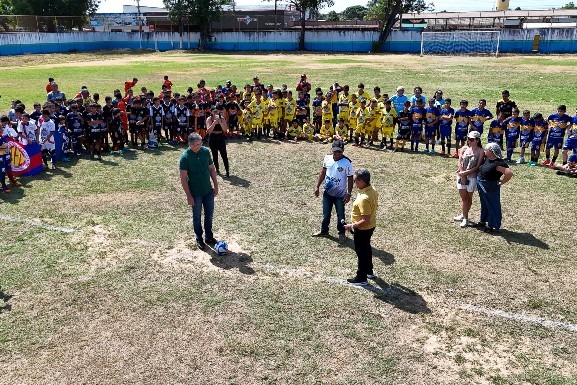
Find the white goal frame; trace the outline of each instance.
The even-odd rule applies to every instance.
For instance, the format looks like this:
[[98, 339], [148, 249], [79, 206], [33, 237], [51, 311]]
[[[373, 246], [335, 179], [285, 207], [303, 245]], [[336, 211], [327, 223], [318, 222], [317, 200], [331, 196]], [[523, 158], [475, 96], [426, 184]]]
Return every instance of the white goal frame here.
[[[500, 36], [501, 30], [493, 30], [489, 31], [486, 30], [482, 31], [461, 31], [439, 32], [427, 32], [423, 31], [421, 34], [421, 50], [420, 55], [423, 56], [426, 54], [439, 54], [454, 55], [459, 54], [463, 55], [470, 54], [494, 54], [495, 58], [499, 55]], [[449, 49], [435, 51], [434, 49], [427, 52], [426, 43], [436, 42], [447, 47]], [[481, 46], [488, 43], [491, 49], [476, 49]], [[433, 39], [426, 39], [430, 37]]]

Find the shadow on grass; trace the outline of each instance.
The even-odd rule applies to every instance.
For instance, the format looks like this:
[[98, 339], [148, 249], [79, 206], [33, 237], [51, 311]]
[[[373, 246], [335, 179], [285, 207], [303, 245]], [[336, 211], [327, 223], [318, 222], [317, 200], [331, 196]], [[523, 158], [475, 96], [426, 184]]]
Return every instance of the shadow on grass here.
[[0, 291], [0, 301], [1, 301], [5, 304], [0, 305], [0, 313], [12, 310], [11, 304], [6, 303], [14, 296], [7, 294], [1, 290]]
[[231, 176], [227, 178], [223, 178], [223, 182], [228, 182], [230, 185], [244, 188], [248, 188], [251, 184], [250, 181], [234, 175], [231, 175]]
[[239, 272], [243, 274], [250, 275], [255, 273], [254, 269], [248, 265], [253, 261], [251, 256], [245, 253], [235, 252], [231, 251], [224, 255], [219, 255], [211, 250], [210, 251], [211, 257], [210, 262], [215, 266], [221, 269], [227, 270], [234, 269], [238, 269]]
[[374, 293], [376, 298], [391, 305], [400, 310], [413, 314], [429, 314], [432, 312], [428, 307], [426, 302], [421, 295], [409, 288], [403, 286], [397, 283], [388, 283], [377, 277], [372, 280], [375, 286], [370, 285], [362, 287]]
[[543, 241], [535, 237], [533, 234], [525, 232], [525, 233], [511, 231], [511, 230], [502, 229], [493, 235], [503, 237], [510, 245], [511, 243], [522, 244], [547, 250], [549, 249], [549, 245]]

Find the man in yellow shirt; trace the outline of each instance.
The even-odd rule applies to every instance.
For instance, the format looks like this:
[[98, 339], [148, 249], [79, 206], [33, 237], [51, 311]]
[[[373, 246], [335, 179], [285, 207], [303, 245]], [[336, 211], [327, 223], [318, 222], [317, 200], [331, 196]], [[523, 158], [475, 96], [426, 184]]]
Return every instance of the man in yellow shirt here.
[[358, 269], [355, 277], [347, 280], [350, 284], [359, 286], [368, 284], [367, 278], [376, 278], [373, 271], [372, 254], [372, 249], [370, 241], [376, 226], [376, 214], [378, 206], [378, 193], [374, 189], [370, 183], [370, 172], [364, 168], [360, 168], [354, 172], [353, 180], [359, 191], [353, 205], [351, 216], [351, 223], [344, 226], [347, 230], [353, 231], [355, 251], [358, 258]]

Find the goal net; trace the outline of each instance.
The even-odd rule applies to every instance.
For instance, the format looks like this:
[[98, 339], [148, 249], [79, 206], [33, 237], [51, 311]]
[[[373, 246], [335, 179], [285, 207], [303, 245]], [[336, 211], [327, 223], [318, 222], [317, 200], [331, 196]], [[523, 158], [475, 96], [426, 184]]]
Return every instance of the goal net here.
[[484, 54], [497, 56], [499, 51], [500, 31], [455, 31], [451, 32], [422, 32], [421, 39], [421, 56], [429, 54], [440, 55]]

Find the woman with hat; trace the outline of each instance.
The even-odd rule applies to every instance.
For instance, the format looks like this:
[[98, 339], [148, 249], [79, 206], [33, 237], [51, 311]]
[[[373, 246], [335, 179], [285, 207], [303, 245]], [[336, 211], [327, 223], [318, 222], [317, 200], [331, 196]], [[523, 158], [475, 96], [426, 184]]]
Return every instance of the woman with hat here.
[[503, 160], [500, 146], [496, 143], [488, 143], [485, 147], [485, 160], [479, 168], [477, 176], [477, 183], [481, 206], [481, 215], [480, 220], [476, 227], [481, 227], [485, 232], [492, 233], [498, 231], [501, 226], [502, 217], [500, 197], [500, 187], [508, 182], [512, 178], [513, 174], [508, 166]]
[[457, 186], [461, 199], [462, 213], [454, 217], [453, 220], [461, 222], [460, 226], [463, 228], [469, 225], [468, 215], [472, 204], [472, 198], [474, 193], [477, 189], [477, 172], [484, 159], [484, 154], [480, 139], [480, 133], [477, 131], [472, 131], [468, 134], [466, 144], [460, 149], [459, 154], [457, 177]]

